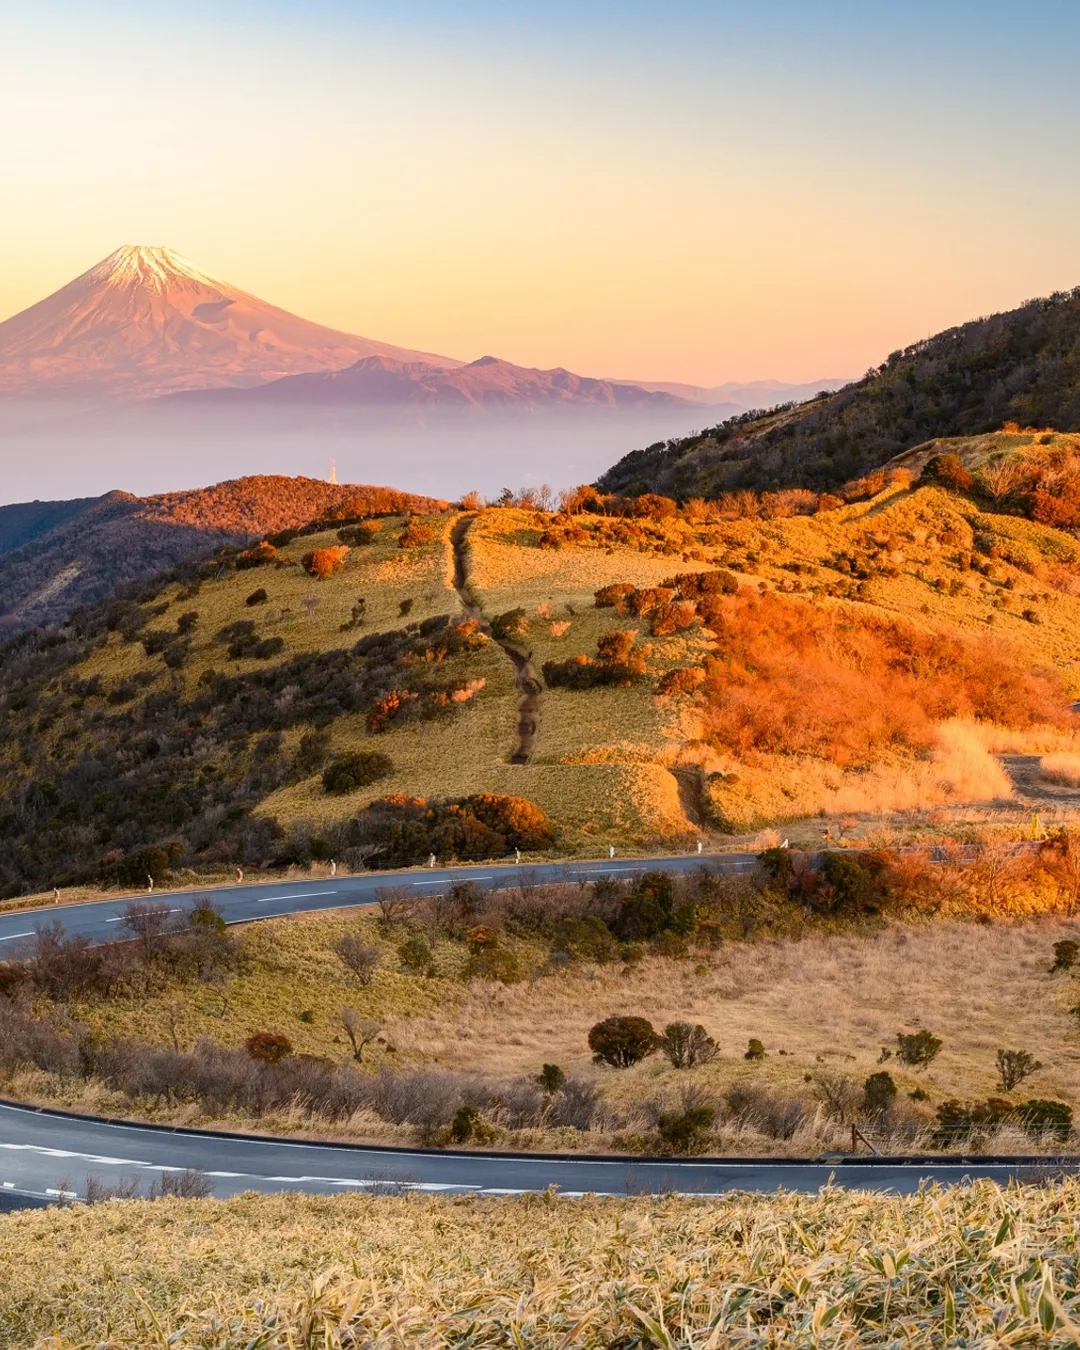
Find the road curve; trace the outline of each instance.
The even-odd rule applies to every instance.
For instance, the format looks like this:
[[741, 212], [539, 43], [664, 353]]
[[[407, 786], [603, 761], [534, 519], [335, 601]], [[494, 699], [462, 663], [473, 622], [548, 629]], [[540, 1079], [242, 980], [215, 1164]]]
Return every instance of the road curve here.
[[620, 1195], [665, 1191], [707, 1196], [734, 1190], [767, 1192], [780, 1188], [811, 1192], [831, 1182], [845, 1187], [910, 1192], [927, 1179], [952, 1184], [979, 1176], [1004, 1181], [1047, 1160], [874, 1161], [660, 1160], [559, 1155], [518, 1155], [396, 1149], [332, 1144], [135, 1125], [0, 1104], [0, 1207], [83, 1196], [88, 1176], [107, 1184], [138, 1177], [145, 1192], [164, 1172], [202, 1168], [216, 1195], [287, 1190], [315, 1193], [378, 1189], [386, 1186], [431, 1192], [514, 1194], [554, 1187], [567, 1197], [585, 1194]]
[[[815, 1190], [830, 1181], [847, 1187], [913, 1191], [925, 1179], [954, 1183], [978, 1176], [1005, 1181], [1040, 1160], [905, 1161], [643, 1160], [564, 1155], [520, 1155], [376, 1148], [154, 1127], [33, 1109], [0, 1101], [0, 1210], [85, 1194], [88, 1176], [106, 1183], [138, 1176], [145, 1190], [166, 1171], [203, 1169], [217, 1195], [288, 1190], [325, 1193], [393, 1185], [422, 1190], [509, 1194], [555, 1187], [566, 1195], [670, 1191], [713, 1196], [731, 1190]], [[537, 884], [655, 870], [687, 872], [704, 864], [736, 872], [753, 866], [753, 854], [723, 854], [542, 864], [521, 869], [503, 864], [374, 873], [286, 883], [268, 882], [189, 892], [165, 891], [154, 896], [180, 911], [208, 894], [228, 923], [237, 924], [297, 913], [372, 905], [380, 887], [408, 887], [420, 898], [461, 879], [496, 888], [516, 885], [524, 872]], [[116, 937], [129, 898], [46, 907], [0, 915], [0, 958], [21, 954], [41, 923], [59, 919], [67, 930], [100, 942]]]

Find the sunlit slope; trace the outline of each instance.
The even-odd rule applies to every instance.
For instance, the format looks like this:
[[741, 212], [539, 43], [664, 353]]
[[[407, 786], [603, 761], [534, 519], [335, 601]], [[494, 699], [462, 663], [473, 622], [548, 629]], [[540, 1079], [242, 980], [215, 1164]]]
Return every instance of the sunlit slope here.
[[[898, 811], [1014, 801], [1018, 776], [1040, 785], [1040, 755], [1077, 753], [1070, 702], [1080, 696], [1080, 546], [1071, 532], [1016, 513], [1014, 501], [917, 481], [899, 470], [854, 489], [847, 500], [796, 493], [726, 504], [579, 498], [561, 513], [521, 506], [388, 518], [291, 537], [240, 554], [234, 549], [86, 614], [51, 635], [24, 635], [5, 650], [0, 671], [0, 823], [9, 893], [38, 889], [146, 846], [175, 842], [195, 865], [309, 858], [321, 831], [350, 828], [374, 801], [445, 801], [485, 794], [525, 799], [547, 814], [560, 852], [691, 847], [823, 815], [879, 817]], [[378, 774], [339, 792], [327, 788], [326, 767], [356, 753], [380, 756]], [[1009, 442], [958, 446], [984, 464], [1008, 464]], [[1070, 808], [1069, 790], [1046, 795], [1046, 806]], [[312, 575], [311, 556], [330, 552], [323, 577]], [[1043, 468], [1036, 487], [1062, 509]]]

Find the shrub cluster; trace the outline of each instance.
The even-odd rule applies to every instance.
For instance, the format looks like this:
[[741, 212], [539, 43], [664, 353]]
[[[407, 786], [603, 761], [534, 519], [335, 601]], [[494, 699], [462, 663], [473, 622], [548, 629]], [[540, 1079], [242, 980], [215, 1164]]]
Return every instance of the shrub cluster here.
[[646, 669], [646, 655], [644, 650], [636, 646], [638, 634], [629, 630], [615, 630], [602, 635], [597, 644], [597, 659], [584, 654], [577, 654], [561, 661], [546, 661], [542, 668], [544, 682], [551, 687], [564, 687], [578, 690], [602, 686], [628, 686], [642, 678]]
[[375, 782], [390, 775], [393, 771], [392, 759], [382, 753], [370, 751], [359, 751], [338, 756], [323, 772], [322, 779], [324, 790], [331, 795], [345, 795]]
[[424, 861], [432, 854], [441, 859], [457, 858], [467, 860], [505, 856], [517, 849], [539, 852], [554, 845], [554, 833], [542, 809], [524, 798], [492, 794], [477, 794], [460, 799], [434, 800], [397, 795], [374, 801], [343, 827], [342, 845], [366, 850], [372, 866], [393, 868]]
[[[80, 647], [73, 638], [22, 637], [0, 651], [0, 745], [13, 768], [0, 794], [0, 895], [104, 878], [112, 872], [106, 858], [125, 856], [149, 844], [178, 841], [184, 863], [263, 862], [286, 850], [274, 821], [250, 816], [251, 806], [277, 788], [322, 769], [327, 747], [311, 762], [318, 734], [344, 714], [369, 715], [394, 691], [406, 691], [406, 715], [449, 717], [477, 692], [478, 684], [438, 678], [441, 663], [488, 641], [475, 621], [438, 616], [408, 627], [363, 638], [353, 647], [269, 662], [281, 639], [259, 637], [254, 620], [239, 620], [220, 629], [214, 640], [233, 657], [261, 656], [270, 664], [231, 675], [210, 669], [190, 691], [178, 683], [163, 688], [151, 670], [142, 670], [110, 687], [102, 679], [78, 680], [65, 672]], [[299, 752], [289, 756], [281, 734], [294, 727], [306, 728]], [[40, 733], [55, 720], [57, 736]]]

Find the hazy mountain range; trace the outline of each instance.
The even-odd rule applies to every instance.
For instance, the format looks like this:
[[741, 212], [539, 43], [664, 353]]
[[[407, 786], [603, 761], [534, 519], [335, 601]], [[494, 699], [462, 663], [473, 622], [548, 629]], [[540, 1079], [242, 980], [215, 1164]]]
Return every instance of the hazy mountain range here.
[[537, 371], [488, 355], [472, 362], [403, 348], [331, 329], [291, 314], [210, 275], [169, 248], [127, 244], [48, 297], [0, 324], [0, 394], [29, 398], [71, 396], [146, 400], [179, 393], [219, 407], [299, 403], [383, 408], [400, 405], [464, 406], [526, 409], [580, 405], [626, 410], [705, 404], [745, 407], [744, 398], [777, 402], [843, 383], [835, 380], [795, 386], [773, 381], [705, 387], [583, 377], [562, 369]]

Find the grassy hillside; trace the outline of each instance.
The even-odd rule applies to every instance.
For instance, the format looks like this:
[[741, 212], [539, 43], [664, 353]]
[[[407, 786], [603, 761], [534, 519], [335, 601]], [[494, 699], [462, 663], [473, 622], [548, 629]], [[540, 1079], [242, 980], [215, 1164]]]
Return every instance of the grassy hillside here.
[[0, 1262], [6, 1277], [0, 1329], [10, 1347], [187, 1344], [218, 1350], [234, 1346], [446, 1344], [608, 1347], [812, 1343], [839, 1347], [901, 1343], [915, 1350], [950, 1344], [1070, 1344], [1080, 1315], [1073, 1280], [1077, 1183], [1068, 1180], [1038, 1187], [1002, 1189], [988, 1182], [900, 1197], [828, 1189], [819, 1195], [729, 1196], [721, 1204], [699, 1199], [624, 1199], [245, 1196], [229, 1201], [171, 1201], [32, 1212], [0, 1219]]
[[895, 352], [863, 378], [832, 395], [771, 413], [743, 415], [700, 434], [628, 454], [599, 480], [602, 490], [622, 492], [652, 491], [681, 496], [715, 496], [730, 489], [802, 486], [824, 489], [868, 473], [896, 455], [933, 438], [971, 436], [993, 431], [1008, 422], [1075, 432], [1080, 426], [1080, 295], [1080, 289], [1029, 302], [1015, 310], [972, 321]]
[[[559, 513], [523, 505], [345, 525], [318, 523], [263, 548], [233, 549], [82, 612], [62, 629], [17, 638], [0, 655], [0, 867], [8, 894], [94, 878], [145, 877], [141, 848], [166, 848], [175, 867], [302, 862], [315, 855], [402, 864], [428, 855], [479, 857], [521, 843], [564, 851], [691, 845], [828, 814], [844, 818], [1008, 801], [1069, 818], [1076, 790], [1041, 773], [1039, 756], [1078, 753], [1070, 702], [1080, 694], [1080, 551], [1071, 532], [1017, 511], [1014, 494], [987, 495], [978, 484], [1017, 457], [1053, 520], [1069, 499], [1059, 493], [1068, 445], [1007, 436], [958, 444], [979, 470], [973, 487], [895, 469], [834, 498], [794, 492], [715, 503], [603, 499], [584, 490]], [[323, 772], [346, 755], [365, 755], [367, 781], [328, 791]], [[487, 797], [531, 801], [548, 821], [538, 831]], [[326, 576], [312, 576], [311, 554], [323, 556]]]
[[337, 513], [350, 516], [391, 511], [439, 509], [439, 502], [390, 490], [279, 476], [252, 476], [194, 490], [141, 498], [115, 491], [95, 500], [21, 504], [0, 509], [0, 629], [9, 631], [61, 621], [79, 607], [108, 595], [120, 584], [145, 579], [172, 565], [202, 558], [219, 545], [235, 544]]

